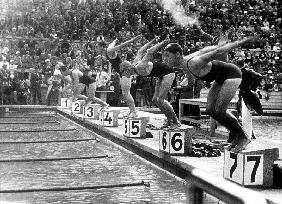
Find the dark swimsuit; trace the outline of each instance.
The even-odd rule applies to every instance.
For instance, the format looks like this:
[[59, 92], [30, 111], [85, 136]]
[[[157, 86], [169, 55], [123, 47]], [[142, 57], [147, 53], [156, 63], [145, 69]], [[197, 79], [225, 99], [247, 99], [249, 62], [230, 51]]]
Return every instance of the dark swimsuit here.
[[[81, 83], [87, 86], [89, 86], [89, 84], [91, 84], [97, 81], [96, 80], [96, 79], [87, 75], [83, 74], [83, 76], [79, 77], [79, 83]], [[73, 81], [74, 79], [71, 71], [71, 75], [70, 75], [72, 79]]]
[[193, 73], [189, 68], [188, 63], [191, 59], [187, 61], [187, 67], [191, 74], [195, 76], [195, 77], [204, 81], [206, 81], [210, 82], [215, 81], [219, 84], [221, 85], [225, 82], [224, 81], [228, 79], [241, 78], [242, 76], [241, 70], [237, 66], [230, 63], [228, 63], [216, 60], [212, 61], [212, 66], [210, 72], [205, 75], [201, 77], [198, 76]]
[[113, 71], [114, 70], [121, 75], [120, 69], [120, 65], [122, 62], [122, 60], [118, 54], [117, 54], [116, 58], [112, 59], [107, 55], [107, 57], [112, 66]]
[[82, 74], [84, 75], [79, 78], [79, 83], [86, 84], [84, 85], [89, 86], [89, 84], [91, 84], [95, 82], [96, 80], [96, 79], [84, 74]]
[[171, 73], [174, 73], [174, 70], [167, 65], [163, 63], [155, 62], [153, 63], [153, 67], [150, 74], [149, 73], [148, 77], [158, 77], [159, 79], [163, 79], [164, 76]]

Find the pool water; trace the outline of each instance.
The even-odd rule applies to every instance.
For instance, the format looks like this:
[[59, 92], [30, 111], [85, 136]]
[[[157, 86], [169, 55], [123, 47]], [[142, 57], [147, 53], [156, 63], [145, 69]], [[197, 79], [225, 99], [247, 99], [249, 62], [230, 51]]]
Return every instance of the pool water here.
[[[0, 193], [0, 202], [31, 203], [139, 203], [188, 203], [188, 198], [187, 189], [183, 181], [152, 165], [139, 158], [134, 154], [124, 151], [120, 148], [104, 140], [78, 141], [74, 141], [77, 139], [94, 139], [98, 136], [84, 129], [59, 115], [52, 118], [31, 119], [27, 118], [0, 119], [0, 123], [3, 121], [37, 121], [58, 120], [61, 124], [55, 124], [26, 125], [20, 124], [14, 125], [0, 124], [0, 128], [5, 130], [64, 129], [75, 128], [78, 130], [64, 132], [60, 131], [46, 132], [0, 132], [0, 191], [7, 190], [36, 189], [45, 188], [68, 187], [75, 187], [124, 184], [144, 181], [150, 183], [150, 188], [143, 185], [131, 187], [101, 188], [103, 189], [49, 192], [50, 191], [22, 193]], [[67, 158], [75, 158], [71, 160], [24, 162], [18, 161], [22, 159], [59, 158]], [[54, 141], [49, 143], [13, 143], [8, 144], [7, 142], [33, 141], [41, 141], [43, 140]], [[107, 156], [109, 157], [86, 159], [78, 159], [87, 156]], [[62, 139], [69, 140], [74, 140], [71, 142], [55, 142]], [[26, 113], [19, 113], [18, 115], [25, 116], [30, 116]], [[39, 117], [49, 112], [41, 112]], [[13, 161], [17, 158], [17, 162]], [[17, 116], [15, 112], [13, 115]]]

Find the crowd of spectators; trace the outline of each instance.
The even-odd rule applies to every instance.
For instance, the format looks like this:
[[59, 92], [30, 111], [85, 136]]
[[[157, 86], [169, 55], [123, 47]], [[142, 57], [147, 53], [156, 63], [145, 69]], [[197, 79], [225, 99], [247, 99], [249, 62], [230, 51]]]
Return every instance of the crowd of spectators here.
[[[116, 90], [112, 98], [118, 98], [117, 94], [121, 94], [117, 74], [111, 71], [106, 57], [99, 55], [96, 46], [97, 42], [103, 41], [109, 43], [116, 38], [121, 42], [140, 34], [144, 35], [143, 39], [120, 51], [123, 59], [132, 60], [139, 47], [148, 40], [158, 36], [162, 39], [169, 36], [171, 40], [178, 42], [183, 46], [184, 54], [192, 52], [212, 43], [204, 41], [201, 37], [197, 26], [181, 27], [175, 23], [169, 11], [164, 9], [160, 0], [54, 0], [47, 1], [33, 1], [31, 8], [20, 16], [12, 16], [13, 12], [9, 12], [10, 16], [0, 22], [0, 74], [2, 103], [32, 104], [53, 103], [44, 99], [39, 90], [45, 87], [54, 85], [51, 77], [60, 74], [55, 71], [61, 66], [82, 68], [88, 66], [93, 70], [106, 73], [100, 87], [113, 86]], [[281, 80], [274, 78], [282, 72], [281, 63], [281, 2], [277, 0], [244, 0], [222, 1], [208, 1], [200, 0], [196, 1], [182, 0], [178, 3], [185, 10], [186, 14], [197, 18], [202, 29], [206, 32], [216, 37], [224, 36], [232, 41], [256, 33], [261, 37], [258, 41], [230, 53], [229, 59], [235, 63], [240, 62], [265, 76], [265, 80], [262, 89], [281, 91]], [[146, 100], [147, 105], [151, 106], [150, 98], [152, 94], [153, 79], [134, 80], [141, 83], [148, 100]], [[60, 81], [52, 88], [61, 89], [65, 85]], [[157, 54], [155, 60], [161, 60], [161, 55]], [[176, 82], [175, 87], [180, 86]], [[180, 73], [178, 78], [182, 78]], [[138, 85], [134, 87], [142, 87]]]

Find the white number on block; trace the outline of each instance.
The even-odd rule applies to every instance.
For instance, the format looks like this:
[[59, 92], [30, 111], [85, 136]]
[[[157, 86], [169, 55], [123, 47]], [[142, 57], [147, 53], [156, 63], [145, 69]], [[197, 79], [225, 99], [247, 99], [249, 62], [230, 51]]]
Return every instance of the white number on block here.
[[129, 120], [128, 119], [124, 119], [124, 134], [125, 136], [129, 136], [129, 126], [128, 122]]
[[244, 180], [244, 184], [247, 185], [262, 185], [263, 183], [263, 155], [245, 155], [245, 167]]
[[176, 133], [172, 133], [170, 141], [171, 148], [170, 149], [170, 153], [184, 153], [184, 141], [185, 133], [183, 132], [174, 132]]
[[104, 115], [103, 120], [103, 125], [108, 126], [113, 126], [113, 121], [114, 115], [113, 117], [113, 112], [104, 112], [103, 117]]
[[61, 101], [61, 108], [69, 108], [69, 100], [66, 98], [62, 98]]
[[72, 105], [72, 112], [79, 113], [80, 113], [80, 104], [81, 106], [80, 102], [73, 102]]
[[161, 150], [166, 151], [164, 152], [169, 152], [169, 143], [168, 145], [169, 141], [169, 135], [166, 133], [168, 132], [162, 131], [160, 139], [160, 144]]
[[131, 124], [130, 122], [130, 135], [134, 136], [135, 137], [140, 137], [140, 132], [141, 120], [130, 120]]
[[241, 154], [239, 154], [225, 150], [224, 167], [224, 178], [226, 178], [241, 184], [243, 184], [243, 155]]
[[85, 116], [87, 118], [94, 118], [94, 107], [92, 106], [89, 106], [85, 107], [84, 117]]

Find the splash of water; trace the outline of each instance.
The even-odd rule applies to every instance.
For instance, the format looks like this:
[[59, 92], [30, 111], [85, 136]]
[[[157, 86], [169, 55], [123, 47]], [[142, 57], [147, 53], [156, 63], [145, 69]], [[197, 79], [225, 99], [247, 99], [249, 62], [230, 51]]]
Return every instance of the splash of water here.
[[165, 11], [169, 12], [172, 16], [176, 24], [179, 25], [183, 27], [194, 25], [199, 25], [199, 22], [197, 18], [191, 16], [187, 16], [184, 9], [179, 0], [161, 0], [160, 3]]

